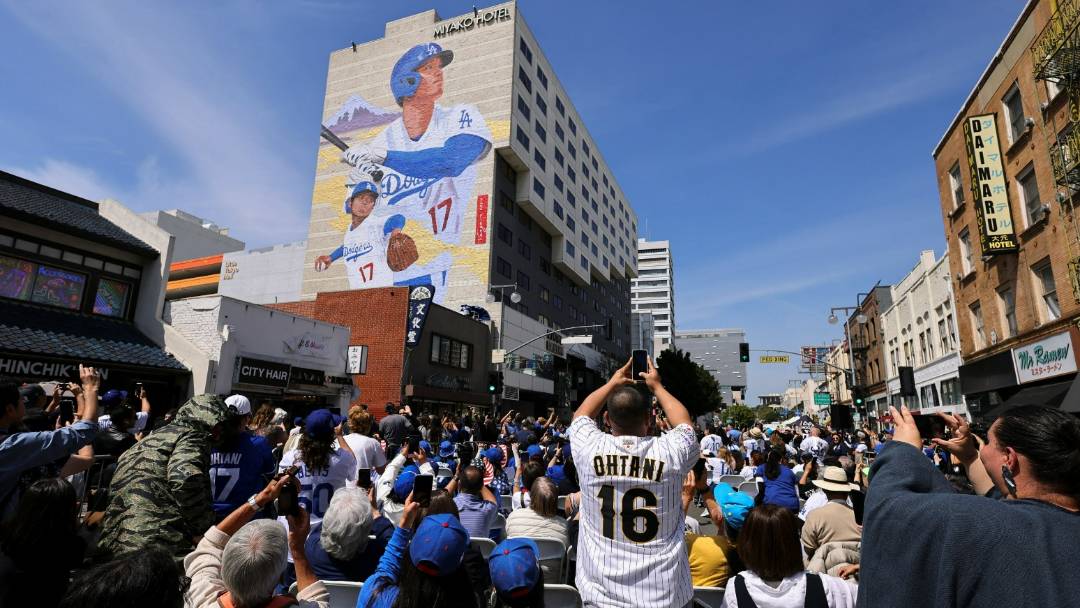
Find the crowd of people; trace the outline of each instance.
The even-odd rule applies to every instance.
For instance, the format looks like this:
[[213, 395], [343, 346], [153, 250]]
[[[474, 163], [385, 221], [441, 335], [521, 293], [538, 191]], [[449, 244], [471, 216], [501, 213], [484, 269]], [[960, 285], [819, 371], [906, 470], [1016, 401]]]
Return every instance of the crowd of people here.
[[[344, 417], [320, 408], [299, 419], [267, 402], [254, 406], [245, 395], [199, 395], [168, 414], [158, 416], [144, 392], [105, 391], [94, 368], [80, 367], [80, 382], [46, 394], [40, 386], [0, 383], [0, 606], [329, 607], [328, 581], [362, 582], [357, 607], [543, 607], [546, 585], [566, 582], [576, 588], [585, 606], [690, 607], [697, 587], [723, 590], [722, 605], [730, 608], [810, 606], [1070, 606], [1080, 597], [1080, 580], [1070, 570], [1080, 559], [1080, 419], [1037, 404], [1010, 409], [987, 428], [974, 427], [960, 416], [940, 415], [948, 433], [925, 438], [910, 411], [893, 409], [887, 431], [834, 429], [809, 423], [736, 425], [717, 412], [694, 419], [652, 365], [635, 378], [628, 363], [567, 416], [467, 411], [449, 415], [389, 404], [377, 421], [373, 406], [354, 405]], [[66, 420], [57, 404], [66, 389], [74, 395], [73, 416]], [[546, 559], [548, 546], [562, 546], [569, 566]]]

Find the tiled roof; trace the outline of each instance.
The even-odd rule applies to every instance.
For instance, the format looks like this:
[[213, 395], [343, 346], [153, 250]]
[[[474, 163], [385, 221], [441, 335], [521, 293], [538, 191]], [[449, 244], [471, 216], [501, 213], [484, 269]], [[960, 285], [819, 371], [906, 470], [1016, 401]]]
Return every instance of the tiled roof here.
[[0, 300], [0, 350], [69, 359], [76, 361], [112, 362], [133, 365], [181, 370], [187, 370], [182, 364], [155, 344], [131, 323], [97, 316], [80, 314], [4, 300]]
[[37, 223], [99, 242], [151, 257], [157, 257], [158, 251], [100, 215], [96, 203], [5, 172], [0, 171], [0, 213], [28, 221]]

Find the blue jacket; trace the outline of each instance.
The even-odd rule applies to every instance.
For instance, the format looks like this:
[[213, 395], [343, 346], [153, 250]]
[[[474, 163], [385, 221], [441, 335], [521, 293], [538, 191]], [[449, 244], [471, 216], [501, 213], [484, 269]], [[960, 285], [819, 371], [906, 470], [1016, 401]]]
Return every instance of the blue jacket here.
[[880, 452], [871, 470], [871, 482], [865, 504], [858, 605], [862, 608], [904, 607], [1007, 606], [1057, 607], [1076, 606], [1080, 595], [1080, 579], [1074, 568], [1080, 561], [1080, 515], [1043, 502], [1031, 500], [1003, 500], [955, 493], [943, 474], [916, 448], [900, 441], [889, 441], [889, 448]]
[[[412, 529], [396, 528], [382, 556], [374, 573], [365, 580], [357, 604], [357, 608], [389, 608], [393, 605], [398, 593], [398, 580], [401, 574], [401, 564], [413, 534]], [[383, 588], [376, 598], [374, 594], [377, 588]]]

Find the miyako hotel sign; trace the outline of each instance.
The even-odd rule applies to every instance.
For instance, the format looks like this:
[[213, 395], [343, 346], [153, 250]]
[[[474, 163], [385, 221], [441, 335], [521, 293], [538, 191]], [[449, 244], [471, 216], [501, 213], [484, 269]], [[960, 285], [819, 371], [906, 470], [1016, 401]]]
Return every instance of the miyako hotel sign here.
[[1004, 174], [995, 115], [987, 114], [967, 118], [963, 124], [971, 179], [971, 187], [979, 228], [982, 255], [992, 255], [1017, 251], [1018, 247], [1008, 199], [1008, 191]]
[[505, 7], [487, 10], [481, 10], [473, 9], [475, 14], [435, 26], [433, 37], [437, 39], [463, 31], [471, 30], [475, 28], [493, 24], [511, 19], [510, 9]]

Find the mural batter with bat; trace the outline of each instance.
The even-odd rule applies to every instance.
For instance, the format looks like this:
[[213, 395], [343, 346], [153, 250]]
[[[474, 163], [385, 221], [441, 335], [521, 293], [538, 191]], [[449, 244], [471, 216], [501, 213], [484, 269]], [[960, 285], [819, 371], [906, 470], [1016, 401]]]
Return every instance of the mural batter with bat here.
[[[412, 238], [401, 232], [407, 219], [427, 228], [435, 240], [453, 246], [460, 244], [466, 208], [472, 194], [477, 162], [486, 156], [492, 147], [492, 137], [482, 116], [474, 106], [465, 103], [444, 108], [436, 103], [443, 96], [443, 68], [453, 60], [453, 53], [432, 42], [412, 47], [402, 55], [392, 70], [390, 86], [401, 113], [369, 141], [352, 146], [343, 152], [343, 161], [355, 167], [349, 181], [358, 185], [373, 180], [379, 183], [375, 207], [367, 216], [390, 219], [377, 221], [387, 238], [386, 247], [376, 246], [370, 238], [363, 242], [372, 244], [372, 251], [386, 251], [386, 265], [393, 273], [392, 282], [384, 283], [379, 279], [365, 280], [366, 270], [356, 276], [350, 271], [350, 283], [353, 288], [429, 283], [439, 287], [445, 286], [454, 257], [447, 251], [422, 264], [415, 264], [419, 258]], [[353, 185], [345, 210], [353, 215], [353, 227], [347, 232], [345, 245], [328, 256], [316, 258], [316, 270], [324, 270], [333, 260], [346, 256], [351, 232], [370, 219], [359, 220], [349, 201], [356, 200], [357, 192]], [[340, 147], [344, 144], [324, 127], [324, 136]], [[361, 212], [365, 211], [369, 195], [365, 192]], [[378, 264], [372, 263], [374, 271], [378, 275]]]

